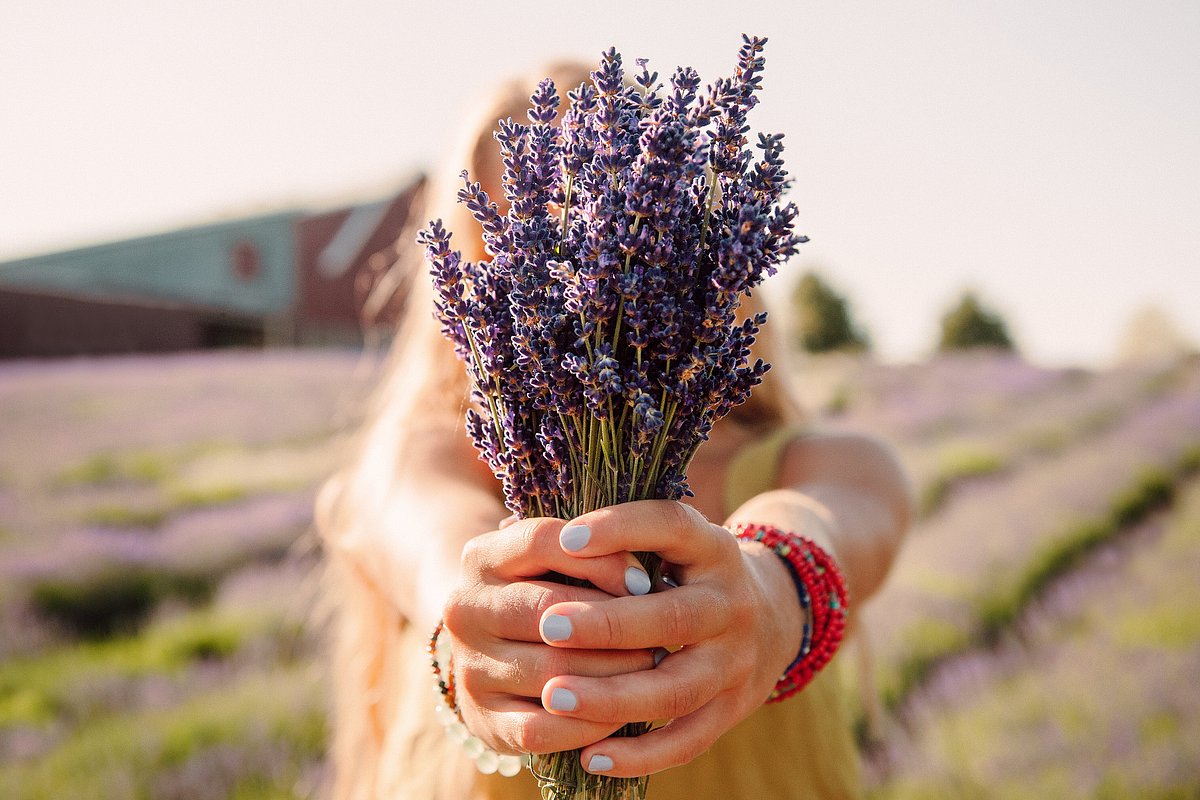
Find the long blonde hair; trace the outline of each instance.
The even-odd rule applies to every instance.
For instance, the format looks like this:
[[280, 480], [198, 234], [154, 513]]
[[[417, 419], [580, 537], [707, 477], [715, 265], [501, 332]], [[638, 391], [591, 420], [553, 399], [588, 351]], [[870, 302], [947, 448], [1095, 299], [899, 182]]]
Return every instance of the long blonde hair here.
[[[335, 770], [335, 798], [373, 799], [376, 773], [388, 725], [394, 718], [405, 663], [420, 654], [401, 650], [398, 637], [408, 622], [392, 598], [388, 576], [372, 556], [370, 539], [386, 530], [390, 508], [406, 474], [405, 454], [416, 436], [465, 437], [462, 421], [468, 387], [465, 372], [432, 315], [434, 290], [414, 241], [397, 245], [400, 258], [393, 269], [418, 271], [412, 278], [393, 281], [408, 288], [409, 294], [383, 378], [371, 402], [355, 458], [349, 466], [326, 483], [318, 499], [317, 524], [328, 558], [325, 600], [332, 614], [334, 707], [332, 757]], [[433, 174], [424, 192], [426, 208], [413, 210], [420, 222], [439, 216], [453, 235], [453, 245], [470, 261], [484, 258], [481, 227], [455, 199], [463, 166], [487, 187], [499, 184], [499, 149], [491, 134], [499, 118], [524, 119], [530, 95], [539, 79], [550, 76], [563, 93], [588, 78], [588, 66], [562, 61], [502, 85], [468, 125], [442, 170]], [[786, 379], [786, 369], [772, 369], [747, 403], [730, 415], [737, 424], [764, 429], [798, 421], [802, 415]], [[755, 345], [756, 354], [781, 366], [779, 346], [768, 325]], [[758, 294], [743, 303], [742, 316], [762, 310]], [[499, 496], [499, 485], [493, 482], [489, 490]]]

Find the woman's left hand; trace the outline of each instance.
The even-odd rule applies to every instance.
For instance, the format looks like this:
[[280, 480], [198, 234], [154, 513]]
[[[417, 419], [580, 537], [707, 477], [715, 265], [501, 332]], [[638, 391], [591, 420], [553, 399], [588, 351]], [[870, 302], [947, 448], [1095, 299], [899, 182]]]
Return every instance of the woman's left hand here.
[[602, 509], [577, 518], [563, 528], [563, 551], [583, 559], [625, 551], [655, 551], [669, 564], [679, 587], [646, 595], [557, 604], [546, 609], [540, 622], [544, 641], [559, 648], [632, 649], [683, 646], [663, 659], [656, 668], [608, 677], [557, 676], [544, 684], [542, 703], [551, 713], [616, 725], [624, 722], [669, 719], [671, 723], [635, 739], [610, 736], [583, 749], [582, 765], [591, 772], [626, 777], [645, 775], [688, 762], [708, 749], [718, 738], [760, 706], [797, 653], [801, 637], [802, 611], [786, 566], [761, 544], [739, 542], [728, 530], [711, 523], [692, 507], [672, 501], [640, 501]]

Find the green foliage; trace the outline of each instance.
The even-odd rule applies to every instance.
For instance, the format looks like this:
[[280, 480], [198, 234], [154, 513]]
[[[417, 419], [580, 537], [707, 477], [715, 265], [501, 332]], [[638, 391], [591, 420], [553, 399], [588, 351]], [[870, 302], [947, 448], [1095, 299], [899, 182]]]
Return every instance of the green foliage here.
[[939, 351], [951, 351], [978, 348], [993, 348], [1009, 351], [1013, 350], [1014, 346], [1004, 322], [998, 315], [982, 306], [977, 297], [971, 291], [963, 294], [958, 304], [943, 316], [941, 322], [941, 339], [938, 347]]
[[886, 676], [881, 685], [881, 694], [884, 705], [894, 710], [911, 691], [924, 682], [938, 665], [948, 656], [966, 649], [972, 643], [969, 634], [951, 623], [938, 619], [930, 618], [920, 620], [905, 631], [906, 656], [891, 676]]
[[97, 639], [136, 629], [162, 601], [168, 598], [178, 598], [194, 604], [205, 601], [212, 595], [218, 576], [205, 572], [186, 573], [142, 568], [122, 568], [110, 567], [81, 578], [45, 578], [33, 586], [30, 593], [31, 604], [36, 612], [84, 638]]
[[172, 511], [187, 509], [198, 509], [236, 502], [246, 497], [248, 493], [244, 487], [232, 484], [222, 484], [214, 486], [198, 487], [178, 486], [171, 489], [170, 494]]
[[135, 506], [116, 504], [99, 505], [85, 512], [82, 517], [83, 521], [93, 524], [114, 527], [137, 528], [157, 528], [173, 515], [182, 511], [195, 510], [233, 503], [246, 498], [249, 494], [245, 487], [232, 484], [223, 484], [212, 486], [194, 487], [179, 484], [168, 488], [168, 498], [149, 505]]
[[1128, 526], [1139, 522], [1152, 512], [1170, 505], [1174, 499], [1175, 487], [1171, 476], [1158, 468], [1143, 473], [1135, 484], [1119, 495], [1113, 504], [1110, 513], [1112, 524], [1116, 527]]
[[122, 454], [102, 453], [94, 455], [77, 465], [64, 470], [58, 477], [56, 483], [62, 486], [87, 485], [106, 485], [126, 483], [153, 484], [167, 477], [171, 470], [166, 461], [161, 455], [153, 452], [136, 451]]
[[796, 319], [798, 344], [807, 352], [820, 353], [835, 351], [859, 351], [867, 349], [869, 345], [867, 336], [852, 320], [847, 301], [831, 287], [815, 272], [809, 272], [801, 279], [793, 292], [792, 301]]
[[922, 489], [919, 505], [919, 512], [924, 516], [929, 516], [941, 506], [954, 486], [968, 479], [982, 477], [998, 473], [1007, 468], [1007, 461], [999, 454], [990, 450], [974, 446], [960, 446], [944, 450], [939, 456], [939, 463], [936, 474]]
[[0, 764], [0, 791], [7, 800], [89, 800], [101, 797], [111, 800], [242, 798], [275, 798], [289, 796], [276, 788], [296, 785], [306, 765], [319, 760], [325, 748], [326, 724], [319, 674], [303, 665], [263, 675], [252, 676], [195, 697], [167, 710], [146, 710], [99, 719], [79, 727], [45, 756], [22, 762]]
[[[1088, 555], [1152, 513], [1171, 504], [1176, 496], [1175, 476], [1158, 469], [1145, 470], [1125, 491], [1116, 496], [1105, 516], [1076, 524], [1054, 538], [1033, 557], [1020, 573], [990, 592], [985, 592], [976, 599], [976, 621], [973, 631], [962, 631], [947, 623], [931, 625], [925, 620], [912, 628], [913, 643], [891, 677], [886, 676], [882, 682], [885, 704], [897, 708], [912, 690], [919, 686], [938, 663], [977, 644], [994, 645], [1054, 580], [1074, 568]], [[1178, 635], [1180, 626], [1187, 632], [1189, 622], [1171, 620], [1164, 635]], [[1179, 477], [1185, 477], [1189, 460], [1187, 456], [1176, 466]]]
[[96, 642], [90, 641], [62, 646], [38, 655], [10, 660], [0, 665], [0, 727], [18, 724], [39, 724], [49, 722], [64, 714], [78, 720], [87, 715], [85, 710], [73, 707], [78, 687], [100, 683], [113, 678], [131, 678], [152, 674], [174, 673], [195, 662], [226, 659], [238, 651], [249, 638], [272, 624], [270, 618], [221, 615], [206, 610], [153, 625], [142, 634]]
[[137, 528], [153, 529], [163, 524], [169, 515], [168, 510], [160, 506], [140, 507], [118, 504], [103, 504], [90, 509], [82, 515], [82, 520], [86, 523], [108, 527]]
[[1177, 467], [1178, 471], [1187, 478], [1200, 472], [1200, 444], [1194, 444], [1185, 450], [1178, 460]]

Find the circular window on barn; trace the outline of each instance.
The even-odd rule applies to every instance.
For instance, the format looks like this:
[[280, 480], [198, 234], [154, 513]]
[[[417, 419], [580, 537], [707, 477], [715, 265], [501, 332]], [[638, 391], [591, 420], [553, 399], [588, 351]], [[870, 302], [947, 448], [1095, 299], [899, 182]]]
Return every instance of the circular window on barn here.
[[231, 250], [231, 269], [235, 276], [240, 280], [247, 283], [255, 281], [261, 273], [262, 269], [261, 255], [258, 247], [254, 242], [247, 240], [240, 240], [234, 244]]

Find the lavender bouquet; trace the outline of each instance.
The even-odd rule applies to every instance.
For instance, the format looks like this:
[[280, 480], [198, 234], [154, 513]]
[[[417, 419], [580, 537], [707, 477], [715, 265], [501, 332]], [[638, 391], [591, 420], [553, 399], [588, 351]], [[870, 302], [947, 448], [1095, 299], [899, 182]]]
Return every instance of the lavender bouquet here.
[[[757, 160], [747, 142], [747, 113], [757, 102], [766, 39], [744, 36], [735, 73], [701, 90], [695, 69], [677, 68], [667, 89], [640, 59], [637, 75], [627, 84], [620, 55], [610, 48], [588, 82], [567, 93], [571, 103], [556, 126], [560, 99], [551, 80], [542, 81], [531, 98], [530, 125], [501, 119], [496, 136], [501, 146], [507, 214], [464, 172], [459, 198], [482, 226], [489, 260], [465, 263], [439, 220], [420, 233], [436, 284], [436, 316], [469, 371], [473, 406], [467, 413], [467, 426], [476, 446], [503, 484], [507, 507], [520, 516], [572, 517], [601, 507], [641, 499], [678, 499], [688, 494], [687, 466], [716, 421], [745, 400], [769, 367], [760, 360], [750, 363], [750, 348], [766, 314], [737, 322], [734, 315], [742, 299], [807, 239], [792, 232], [797, 208], [780, 200], [790, 182], [781, 160], [782, 135], [759, 135]], [[647, 779], [616, 779], [583, 772], [577, 751], [533, 757], [544, 798], [644, 798]], [[637, 555], [655, 581], [661, 566], [655, 554]], [[639, 735], [650, 723], [625, 725], [622, 735]]]

